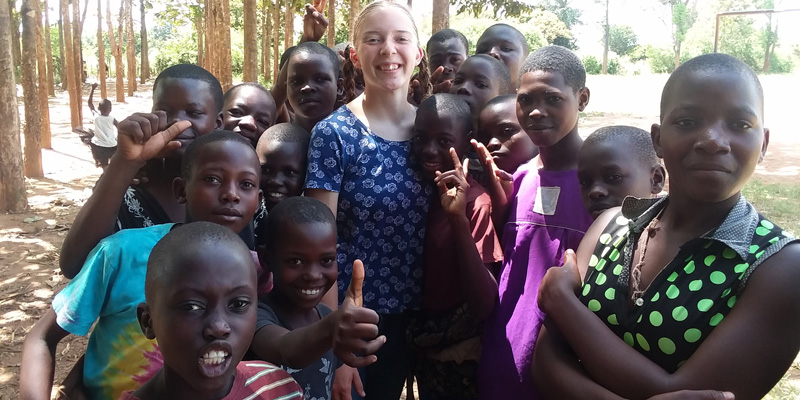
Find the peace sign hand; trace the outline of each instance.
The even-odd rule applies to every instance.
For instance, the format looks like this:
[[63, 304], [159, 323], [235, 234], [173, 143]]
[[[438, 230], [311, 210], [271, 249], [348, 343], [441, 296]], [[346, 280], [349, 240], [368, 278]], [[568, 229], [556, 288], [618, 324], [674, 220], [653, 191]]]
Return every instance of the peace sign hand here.
[[329, 25], [328, 19], [324, 16], [324, 12], [326, 4], [326, 0], [314, 0], [312, 4], [306, 4], [305, 7], [306, 13], [303, 19], [303, 37], [301, 42], [311, 41], [316, 42], [322, 38], [326, 31]]
[[466, 192], [470, 187], [467, 179], [468, 165], [469, 159], [465, 159], [462, 165], [454, 148], [450, 148], [449, 152], [454, 165], [454, 170], [443, 172], [436, 171], [436, 177], [434, 181], [439, 189], [440, 199], [443, 209], [449, 214], [456, 216], [464, 216], [466, 212]]

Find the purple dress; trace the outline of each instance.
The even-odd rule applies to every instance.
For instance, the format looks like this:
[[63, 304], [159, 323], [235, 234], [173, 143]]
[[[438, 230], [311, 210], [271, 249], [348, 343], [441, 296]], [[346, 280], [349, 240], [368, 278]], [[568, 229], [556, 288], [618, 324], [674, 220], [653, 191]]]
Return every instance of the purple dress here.
[[568, 249], [576, 249], [589, 226], [594, 222], [583, 206], [576, 170], [560, 171], [542, 171], [537, 169], [538, 158], [520, 166], [514, 176], [514, 196], [511, 202], [509, 218], [503, 230], [502, 243], [504, 260], [499, 281], [499, 304], [486, 324], [478, 375], [480, 399], [536, 399], [541, 397], [536, 392], [530, 377], [530, 368], [535, 342], [544, 316], [537, 304], [538, 289], [545, 273], [551, 266], [560, 265], [564, 252]]

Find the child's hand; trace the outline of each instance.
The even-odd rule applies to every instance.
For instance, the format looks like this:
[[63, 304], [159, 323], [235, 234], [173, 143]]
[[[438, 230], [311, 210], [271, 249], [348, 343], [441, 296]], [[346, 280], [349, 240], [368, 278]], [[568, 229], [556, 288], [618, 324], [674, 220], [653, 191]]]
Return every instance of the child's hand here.
[[448, 79], [441, 79], [444, 72], [444, 66], [439, 66], [433, 73], [430, 79], [433, 86], [432, 94], [443, 93], [449, 93], [452, 84], [452, 80]]
[[[441, 77], [444, 71], [444, 67], [440, 66], [431, 74], [430, 81], [432, 84], [432, 94], [441, 93], [448, 93], [451, 87], [452, 81], [448, 79], [442, 80]], [[418, 107], [424, 99], [424, 92], [417, 75], [414, 75], [410, 83], [408, 97], [408, 101]]]
[[450, 153], [454, 166], [453, 170], [442, 173], [437, 171], [435, 180], [434, 180], [439, 190], [440, 199], [443, 209], [449, 214], [455, 216], [465, 216], [466, 210], [466, 191], [471, 187], [467, 181], [468, 159], [464, 160], [463, 167], [454, 148], [450, 148]]
[[192, 125], [190, 121], [178, 121], [167, 128], [167, 116], [162, 110], [154, 113], [135, 113], [118, 124], [118, 149], [113, 158], [142, 164], [148, 160], [159, 157], [163, 157], [181, 146], [180, 142], [173, 140]]
[[554, 266], [549, 269], [542, 280], [539, 290], [538, 297], [538, 302], [541, 310], [547, 313], [551, 313], [549, 306], [559, 303], [565, 294], [575, 296], [581, 286], [581, 278], [577, 263], [577, 256], [573, 250], [569, 249], [564, 254], [564, 261], [561, 267]]
[[512, 177], [509, 173], [498, 168], [494, 162], [493, 157], [487, 148], [481, 143], [473, 139], [471, 142], [477, 153], [480, 160], [482, 160], [482, 167], [489, 180], [489, 190], [492, 201], [492, 205], [494, 208], [506, 206], [512, 193], [513, 188]]
[[347, 365], [343, 365], [335, 371], [333, 387], [333, 400], [352, 400], [352, 390], [355, 390], [362, 398], [366, 396], [358, 370]]
[[379, 316], [375, 311], [363, 307], [362, 289], [364, 277], [364, 269], [363, 264], [360, 260], [356, 260], [353, 265], [353, 271], [350, 285], [342, 305], [336, 311], [337, 315], [333, 338], [333, 346], [334, 354], [347, 365], [357, 368], [369, 365], [378, 360], [374, 354], [386, 341], [385, 336], [378, 336], [378, 328]]
[[301, 42], [311, 41], [316, 42], [322, 38], [326, 31], [329, 24], [328, 20], [324, 15], [326, 0], [314, 0], [313, 4], [306, 4], [305, 8], [306, 12], [303, 19], [303, 37]]

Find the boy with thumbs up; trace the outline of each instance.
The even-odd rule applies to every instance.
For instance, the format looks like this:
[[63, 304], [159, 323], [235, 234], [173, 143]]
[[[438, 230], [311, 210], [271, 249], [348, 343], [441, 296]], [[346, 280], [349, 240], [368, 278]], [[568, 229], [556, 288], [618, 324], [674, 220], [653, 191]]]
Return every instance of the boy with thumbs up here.
[[279, 365], [286, 369], [300, 385], [307, 399], [332, 399], [332, 384], [335, 371], [343, 362], [353, 367], [362, 367], [373, 363], [378, 359], [372, 354], [384, 344], [385, 336], [378, 336], [378, 316], [375, 311], [362, 307], [361, 289], [364, 276], [363, 264], [359, 261], [354, 262], [351, 284], [341, 306], [334, 312], [320, 301], [338, 277], [336, 220], [329, 208], [321, 202], [309, 197], [290, 197], [274, 206], [267, 217], [265, 246], [261, 250], [259, 256], [262, 262], [270, 267], [274, 276], [274, 289], [260, 300], [256, 330], [250, 349], [261, 359]]

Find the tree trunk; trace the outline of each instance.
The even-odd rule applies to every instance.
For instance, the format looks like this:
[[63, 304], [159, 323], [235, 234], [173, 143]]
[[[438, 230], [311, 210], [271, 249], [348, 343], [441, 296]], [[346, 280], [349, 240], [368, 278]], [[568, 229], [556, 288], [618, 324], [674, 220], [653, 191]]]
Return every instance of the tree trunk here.
[[772, 17], [768, 16], [769, 20], [767, 27], [767, 40], [765, 44], [765, 51], [764, 62], [762, 68], [762, 73], [766, 73], [769, 71], [771, 62], [772, 55], [777, 38], [778, 30], [777, 21], [773, 32], [772, 27]]
[[213, 0], [204, 0], [204, 5], [203, 9], [204, 17], [204, 60], [205, 62], [203, 67], [216, 76], [216, 52], [214, 40], [214, 30], [213, 32], [214, 25], [212, 9], [213, 5]]
[[140, 83], [144, 84], [150, 77], [149, 54], [148, 40], [145, 19], [145, 0], [140, 0], [140, 7], [141, 25], [140, 34], [141, 50], [140, 55], [141, 59], [140, 76]]
[[98, 0], [97, 5], [97, 11], [98, 21], [97, 34], [98, 56], [98, 77], [100, 89], [100, 95], [101, 99], [107, 99], [106, 71], [105, 54], [102, 25], [102, 0]]
[[244, 0], [243, 6], [244, 18], [244, 56], [243, 81], [248, 82], [258, 82], [258, 42], [257, 35], [258, 29], [256, 0]]
[[230, 12], [229, 0], [218, 0], [220, 4], [222, 21], [219, 24], [219, 32], [222, 34], [219, 43], [221, 51], [220, 65], [221, 77], [220, 82], [222, 85], [223, 91], [227, 91], [232, 85], [232, 64], [231, 57]]
[[128, 96], [133, 96], [137, 88], [136, 60], [135, 55], [135, 45], [133, 27], [133, 4], [132, 0], [125, 0], [127, 4], [126, 8], [127, 8], [125, 15], [126, 23], [126, 38], [127, 42], [126, 46], [127, 64], [127, 82], [128, 80], [127, 92]]
[[40, 105], [37, 84], [36, 61], [36, 37], [35, 14], [34, 10], [30, 3], [39, 0], [23, 0], [20, 12], [22, 23], [22, 40], [23, 44], [21, 54], [21, 81], [24, 93], [25, 124], [24, 129], [25, 144], [24, 161], [24, 172], [27, 177], [43, 177], [41, 153], [41, 136], [42, 122], [40, 114]]
[[16, 0], [9, 0], [10, 13], [12, 24], [12, 48], [14, 60], [14, 65], [18, 68], [20, 65], [21, 60], [20, 39], [20, 18], [19, 14], [16, 9]]
[[206, 30], [207, 60], [211, 68], [207, 68], [211, 73], [215, 75], [222, 85], [223, 90], [226, 90], [232, 86], [231, 56], [230, 49], [230, 12], [228, 0], [206, 0]]
[[272, 23], [273, 31], [273, 68], [272, 79], [273, 85], [277, 80], [279, 72], [279, 61], [280, 57], [279, 44], [279, 36], [280, 24], [281, 8], [279, 3], [275, 0], [273, 11], [273, 25]]
[[348, 41], [352, 43], [354, 39], [353, 37], [354, 33], [355, 26], [355, 22], [360, 11], [360, 0], [350, 0], [350, 8], [348, 24], [349, 28]]
[[36, 51], [38, 86], [39, 105], [41, 116], [41, 132], [40, 147], [49, 149], [52, 148], [51, 141], [50, 120], [49, 115], [47, 65], [45, 58], [45, 48], [42, 23], [42, 15], [39, 0], [35, 0], [31, 2], [34, 10], [34, 21], [36, 32]]
[[272, 50], [271, 46], [272, 30], [272, 8], [270, 5], [270, 0], [262, 0], [262, 64], [262, 71], [264, 82], [271, 80], [271, 64]]
[[674, 62], [674, 66], [676, 70], [680, 65], [681, 53], [681, 45], [680, 43], [676, 43], [674, 47], [674, 55], [675, 53]]
[[73, 61], [73, 71], [75, 75], [75, 85], [73, 90], [76, 100], [76, 109], [78, 116], [78, 126], [82, 126], [82, 83], [85, 82], [85, 69], [82, 57], [82, 47], [80, 21], [81, 21], [80, 10], [80, 4], [79, 0], [72, 0], [72, 11], [73, 15], [72, 22], [72, 32], [73, 36], [72, 43], [72, 53]]
[[328, 3], [327, 17], [329, 22], [329, 27], [327, 33], [327, 43], [328, 47], [332, 48], [335, 46], [336, 20], [336, 15], [335, 11], [336, 0], [329, 0]]
[[204, 56], [205, 48], [204, 39], [205, 34], [204, 32], [205, 24], [202, 10], [198, 10], [193, 21], [196, 33], [197, 41], [197, 64], [202, 67], [207, 69], [206, 61]]
[[27, 208], [27, 198], [22, 167], [23, 163], [19, 130], [19, 119], [14, 72], [14, 63], [12, 48], [13, 37], [12, 32], [13, 25], [8, 2], [0, 1], [0, 212], [24, 212]]
[[[115, 36], [114, 29], [111, 18], [110, 5], [110, 0], [106, 0], [106, 19], [108, 27], [108, 35], [115, 66], [115, 84], [116, 102], [121, 103], [125, 102], [124, 83], [124, 71], [122, 62], [121, 45], [116, 39]], [[122, 40], [121, 36], [119, 41]]]
[[49, 19], [49, 5], [44, 1], [44, 16], [45, 20], [44, 33], [45, 41], [44, 39], [46, 60], [47, 78], [47, 93], [51, 96], [55, 96], [54, 87], [53, 56], [52, 56], [50, 24]]
[[79, 100], [74, 93], [78, 92], [75, 90], [79, 82], [76, 82], [75, 69], [73, 53], [71, 26], [69, 16], [69, 0], [60, 0], [60, 6], [62, 15], [63, 37], [65, 72], [64, 74], [66, 86], [69, 98], [71, 128], [82, 126], [81, 118], [78, 110], [80, 107]]
[[284, 19], [284, 49], [287, 49], [295, 44], [293, 39], [294, 33], [294, 25], [293, 25], [295, 13], [294, 10], [294, 0], [285, 0]]
[[61, 90], [67, 90], [67, 76], [66, 63], [64, 55], [65, 53], [64, 44], [63, 15], [63, 11], [60, 7], [60, 2], [59, 5], [59, 18], [58, 22], [59, 36], [59, 62], [60, 68], [59, 72], [60, 80]]
[[432, 34], [449, 27], [449, 0], [433, 0], [432, 21]]
[[609, 43], [610, 30], [609, 21], [609, 0], [605, 0], [605, 14], [604, 37], [604, 48], [602, 64], [602, 74], [607, 74], [608, 59]]

